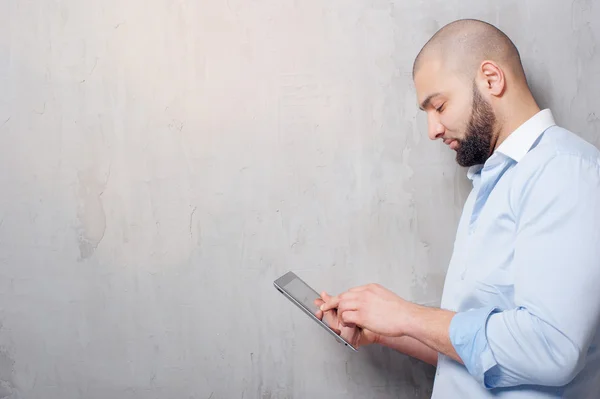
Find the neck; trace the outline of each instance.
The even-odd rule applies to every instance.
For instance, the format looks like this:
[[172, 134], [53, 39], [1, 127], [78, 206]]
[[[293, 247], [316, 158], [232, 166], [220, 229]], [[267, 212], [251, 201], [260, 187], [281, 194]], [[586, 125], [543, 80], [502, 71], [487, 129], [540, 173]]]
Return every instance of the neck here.
[[511, 105], [506, 109], [505, 109], [499, 122], [500, 122], [499, 130], [497, 133], [497, 139], [494, 148], [494, 150], [511, 134], [520, 126], [540, 111], [539, 107], [529, 90], [517, 94], [514, 99], [508, 99], [507, 103]]

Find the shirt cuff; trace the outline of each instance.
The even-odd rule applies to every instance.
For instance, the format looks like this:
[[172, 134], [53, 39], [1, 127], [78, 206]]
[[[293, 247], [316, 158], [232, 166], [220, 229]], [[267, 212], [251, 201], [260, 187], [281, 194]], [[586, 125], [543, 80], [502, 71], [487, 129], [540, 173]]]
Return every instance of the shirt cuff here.
[[492, 314], [500, 312], [497, 307], [486, 307], [458, 313], [452, 318], [449, 331], [450, 340], [457, 353], [462, 360], [470, 374], [481, 384], [489, 388], [493, 388], [486, 383], [485, 373], [497, 364], [493, 354], [488, 344], [486, 332], [487, 321]]

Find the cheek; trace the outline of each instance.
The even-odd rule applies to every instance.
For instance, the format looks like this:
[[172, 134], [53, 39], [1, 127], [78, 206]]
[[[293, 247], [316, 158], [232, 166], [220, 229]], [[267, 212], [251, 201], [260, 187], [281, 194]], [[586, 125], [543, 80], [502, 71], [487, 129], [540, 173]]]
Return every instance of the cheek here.
[[440, 122], [443, 124], [447, 131], [453, 132], [453, 133], [458, 131], [462, 128], [461, 127], [460, 123], [458, 123], [458, 119], [456, 116], [449, 113], [444, 113], [440, 118]]
[[469, 118], [468, 114], [459, 113], [451, 114], [453, 113], [448, 113], [440, 119], [441, 123], [445, 126], [448, 131], [454, 133], [454, 137], [461, 138], [464, 136], [468, 124]]

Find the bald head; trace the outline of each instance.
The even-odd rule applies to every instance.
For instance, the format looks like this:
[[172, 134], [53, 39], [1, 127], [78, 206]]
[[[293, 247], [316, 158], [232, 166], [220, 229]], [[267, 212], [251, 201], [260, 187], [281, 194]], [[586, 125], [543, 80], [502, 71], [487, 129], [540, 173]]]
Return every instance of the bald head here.
[[496, 63], [520, 83], [527, 83], [518, 50], [510, 39], [501, 31], [492, 25], [478, 20], [467, 19], [453, 22], [440, 29], [425, 45], [416, 58], [413, 67], [413, 79], [425, 62], [439, 62], [445, 69], [453, 71], [470, 80], [474, 79], [478, 68], [483, 61], [488, 60]]
[[518, 51], [510, 39], [502, 31], [487, 23], [476, 20], [459, 20], [443, 27], [428, 41], [416, 58], [413, 68], [413, 75], [419, 107], [426, 112], [429, 137], [433, 140], [440, 139], [456, 152], [458, 163], [462, 166], [471, 166], [484, 163], [498, 146], [519, 126], [538, 112], [539, 108], [528, 87]]

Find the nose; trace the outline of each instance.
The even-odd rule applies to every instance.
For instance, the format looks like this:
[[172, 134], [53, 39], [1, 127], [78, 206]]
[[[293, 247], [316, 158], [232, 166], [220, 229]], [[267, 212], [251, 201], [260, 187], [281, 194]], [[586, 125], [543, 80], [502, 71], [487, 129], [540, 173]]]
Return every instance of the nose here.
[[440, 122], [436, 115], [433, 113], [428, 113], [428, 135], [431, 140], [441, 139], [445, 133], [445, 128]]

